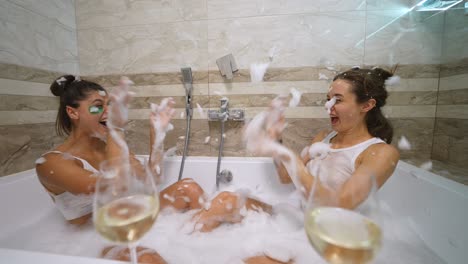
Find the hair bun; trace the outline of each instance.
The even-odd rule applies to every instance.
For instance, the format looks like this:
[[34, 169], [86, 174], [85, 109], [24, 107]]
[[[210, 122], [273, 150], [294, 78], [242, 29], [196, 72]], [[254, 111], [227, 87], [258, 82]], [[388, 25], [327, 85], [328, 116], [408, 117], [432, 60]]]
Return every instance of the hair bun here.
[[390, 72], [381, 68], [377, 67], [372, 69], [373, 73], [375, 74], [384, 81], [393, 76], [394, 75]]
[[58, 78], [51, 84], [50, 89], [53, 95], [57, 96], [61, 96], [64, 92], [67, 87], [74, 81], [75, 81], [75, 76], [71, 75], [64, 75]]

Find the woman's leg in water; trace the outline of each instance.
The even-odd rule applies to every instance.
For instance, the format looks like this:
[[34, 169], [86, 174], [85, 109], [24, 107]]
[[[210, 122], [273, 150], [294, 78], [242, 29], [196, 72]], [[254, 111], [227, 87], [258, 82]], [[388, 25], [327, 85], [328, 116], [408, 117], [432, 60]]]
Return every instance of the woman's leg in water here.
[[[111, 246], [103, 249], [101, 255], [101, 257], [108, 259], [123, 261], [130, 261], [130, 253], [128, 247], [118, 246]], [[139, 263], [158, 264], [167, 264], [167, 262], [154, 250], [143, 247], [138, 246], [136, 250], [137, 251], [138, 261]]]
[[240, 222], [243, 218], [241, 211], [244, 207], [248, 210], [261, 211], [271, 213], [272, 209], [270, 205], [254, 199], [246, 197], [242, 197], [235, 193], [229, 192], [222, 192], [212, 199], [210, 207], [207, 209], [203, 209], [194, 216], [196, 223], [196, 229], [202, 232], [209, 232], [225, 222], [232, 223]]
[[291, 260], [287, 262], [282, 262], [272, 258], [265, 256], [254, 256], [256, 257], [251, 257], [242, 261], [247, 264], [292, 264], [295, 263]]
[[185, 210], [198, 209], [202, 207], [199, 201], [200, 197], [202, 197], [204, 193], [203, 189], [194, 181], [192, 179], [186, 178], [171, 185], [166, 188], [160, 192], [159, 196], [160, 200], [160, 208], [163, 209], [168, 206], [171, 206], [178, 210]]

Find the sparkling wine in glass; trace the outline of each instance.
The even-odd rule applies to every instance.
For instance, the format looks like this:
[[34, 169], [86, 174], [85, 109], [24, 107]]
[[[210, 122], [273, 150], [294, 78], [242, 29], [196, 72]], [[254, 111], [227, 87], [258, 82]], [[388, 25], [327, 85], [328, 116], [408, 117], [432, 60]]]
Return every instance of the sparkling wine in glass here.
[[[355, 186], [346, 185], [329, 187], [326, 182], [322, 181], [316, 177], [311, 190], [306, 207], [305, 214], [305, 229], [310, 243], [313, 247], [328, 263], [335, 264], [345, 264], [370, 263], [375, 257], [381, 246], [382, 240], [382, 224], [381, 213], [377, 197], [377, 189], [374, 177], [365, 177], [359, 182], [354, 184]], [[345, 190], [350, 192], [345, 194]]]
[[101, 173], [96, 184], [93, 212], [93, 220], [97, 231], [106, 239], [116, 243], [128, 245], [132, 263], [137, 264], [136, 247], [138, 242], [151, 228], [157, 217], [159, 210], [159, 200], [154, 178], [149, 169], [145, 166], [135, 161], [130, 162], [129, 158], [121, 158], [102, 162], [100, 169]]

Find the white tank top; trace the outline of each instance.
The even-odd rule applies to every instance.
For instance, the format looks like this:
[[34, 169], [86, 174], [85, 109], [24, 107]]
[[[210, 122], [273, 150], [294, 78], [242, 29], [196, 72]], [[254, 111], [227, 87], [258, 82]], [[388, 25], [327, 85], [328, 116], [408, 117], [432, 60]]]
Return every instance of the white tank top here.
[[[57, 195], [52, 193], [46, 189], [49, 194], [52, 198], [57, 208], [62, 214], [66, 220], [70, 220], [75, 219], [88, 214], [92, 212], [93, 196], [92, 194], [87, 195], [85, 194], [76, 195], [69, 192], [64, 192]], [[74, 156], [70, 155], [70, 157], [78, 160], [82, 162], [84, 169], [94, 173], [99, 171], [96, 169], [84, 159]], [[50, 151], [40, 155], [43, 156], [52, 153], [61, 154], [65, 155], [66, 154], [59, 151]]]
[[[355, 161], [360, 154], [370, 146], [374, 144], [385, 143], [384, 141], [375, 137], [350, 147], [335, 149], [331, 148], [329, 153], [322, 159], [318, 158], [312, 159], [307, 163], [307, 168], [311, 174], [319, 178], [322, 183], [331, 188], [335, 189], [340, 186], [351, 177], [355, 170]], [[322, 141], [324, 143], [330, 144], [330, 140], [337, 135], [337, 131], [333, 131], [325, 137]]]

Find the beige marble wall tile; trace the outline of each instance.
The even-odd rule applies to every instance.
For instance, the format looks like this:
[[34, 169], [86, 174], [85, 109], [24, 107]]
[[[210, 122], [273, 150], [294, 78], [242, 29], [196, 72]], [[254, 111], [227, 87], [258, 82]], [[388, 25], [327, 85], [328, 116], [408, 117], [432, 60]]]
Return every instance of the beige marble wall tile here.
[[[332, 77], [328, 80], [300, 81], [289, 81], [285, 75], [285, 78], [278, 81], [268, 81], [256, 83], [248, 82], [228, 82], [214, 83], [210, 82], [209, 86], [210, 88], [210, 93], [219, 93], [225, 95], [259, 94], [273, 94], [288, 93], [292, 87], [304, 93], [327, 93]], [[387, 91], [392, 92], [408, 92], [431, 91], [438, 91], [438, 78], [414, 78], [412, 79], [401, 79], [400, 84], [398, 85], [386, 87]]]
[[[264, 78], [264, 82], [255, 83], [251, 83], [250, 74], [250, 70], [246, 69], [241, 69], [234, 73], [234, 78], [231, 80], [224, 79], [218, 70], [204, 71], [193, 71], [194, 84], [198, 85], [210, 83], [210, 88], [218, 89], [221, 93], [225, 90], [237, 89], [242, 86], [246, 89], [238, 91], [234, 90], [231, 93], [248, 92], [253, 87], [262, 87], [291, 85], [312, 89], [319, 91], [328, 85], [337, 73], [349, 69], [353, 66], [347, 65], [336, 65], [328, 69], [322, 66], [312, 67], [298, 67], [268, 68]], [[402, 78], [400, 85], [387, 87], [388, 91], [437, 91], [440, 66], [436, 65], [400, 65], [397, 70], [396, 74]], [[169, 87], [176, 89], [179, 86], [168, 86], [173, 84], [182, 85], [182, 77], [180, 71], [175, 72], [124, 74], [135, 82], [136, 86], [162, 86], [154, 89]], [[96, 82], [106, 87], [112, 87], [117, 85], [121, 75], [116, 73], [116, 75], [82, 76], [83, 79]], [[389, 66], [380, 66], [388, 69], [392, 68]], [[374, 65], [368, 65], [364, 67], [370, 68]]]
[[328, 92], [329, 84], [326, 80], [322, 80], [320, 81], [293, 81], [271, 82], [267, 82], [253, 83], [249, 82], [231, 83], [210, 83], [209, 86], [210, 94], [214, 95], [219, 94], [228, 96], [233, 95], [241, 95], [264, 94], [287, 94], [293, 88], [303, 93], [324, 93]]
[[468, 105], [468, 89], [462, 89], [458, 90], [440, 91], [438, 94], [438, 105], [459, 105], [463, 104]]
[[366, 10], [390, 10], [394, 9], [399, 10], [406, 10], [414, 6], [420, 2], [422, 1], [420, 0], [366, 0], [367, 6]]
[[430, 92], [390, 92], [387, 101], [387, 105], [393, 105], [391, 106], [400, 105], [435, 105], [437, 102], [437, 91], [432, 91]]
[[[386, 87], [387, 91], [392, 92], [436, 92], [438, 89], [439, 83], [439, 79], [437, 78], [410, 78], [406, 79], [401, 79], [399, 85], [389, 86]], [[403, 78], [397, 71], [396, 75], [401, 76], [399, 77]]]
[[12, 111], [16, 110], [25, 111], [30, 111], [53, 110], [58, 110], [59, 102], [58, 98], [51, 97], [37, 96], [8, 95], [0, 95], [0, 111]]
[[75, 13], [75, 0], [51, 0], [43, 1], [39, 2], [34, 0], [13, 0], [14, 5], [25, 9], [50, 19], [57, 20], [57, 24], [58, 23], [70, 28], [76, 28]]
[[[293, 15], [256, 17], [210, 20], [208, 24], [209, 69], [218, 69], [215, 63], [216, 59], [229, 53], [233, 54], [239, 68], [248, 69], [252, 63], [261, 63], [270, 62], [270, 57], [273, 57], [270, 66], [274, 68], [281, 67], [296, 67], [321, 65], [325, 66], [336, 65], [352, 65], [363, 62], [363, 46], [356, 47], [355, 43], [364, 36], [365, 12], [357, 11], [347, 12], [327, 12]], [[336, 36], [340, 36], [340, 41], [336, 41]]]
[[182, 1], [178, 0], [170, 1], [155, 1], [151, 0], [135, 1], [115, 0], [111, 1], [93, 0], [76, 0], [76, 7], [77, 25], [79, 29], [86, 29], [98, 27], [103, 27], [107, 28], [134, 25], [140, 25], [180, 21], [198, 20], [207, 18], [207, 9], [206, 4], [207, 0], [196, 0]]
[[[403, 160], [424, 161], [429, 160], [431, 156], [434, 118], [406, 118], [404, 119], [392, 119], [390, 120], [394, 128], [394, 138], [392, 144], [396, 146], [399, 139], [403, 135], [408, 138], [412, 145], [412, 149], [407, 151], [399, 151]], [[295, 153], [299, 153], [305, 146], [309, 145], [314, 137], [321, 131], [330, 129], [330, 124], [328, 119], [315, 118], [313, 119], [301, 119], [287, 118], [288, 126], [283, 134], [283, 144], [292, 149]], [[224, 156], [252, 156], [254, 153], [249, 153], [245, 150], [245, 146], [242, 142], [242, 133], [243, 123], [227, 122], [225, 129], [225, 143], [223, 152]], [[211, 148], [212, 156], [217, 156], [219, 144], [220, 128], [219, 122], [210, 122]]]
[[[7, 126], [0, 126], [1, 141], [12, 142], [11, 152], [1, 154], [2, 160], [9, 160], [1, 167], [1, 175], [6, 175], [34, 167], [34, 160], [46, 151], [51, 149], [63, 140], [55, 135], [53, 123], [42, 124]], [[432, 141], [433, 118], [408, 118], [404, 119], [390, 119], [395, 129], [394, 145], [402, 135], [406, 136], [414, 147], [409, 151], [401, 151], [402, 159], [422, 160], [430, 158], [431, 144], [426, 144]], [[293, 119], [287, 119], [288, 125], [283, 135], [284, 144], [299, 154], [304, 146], [310, 144], [311, 139], [321, 130], [330, 128], [328, 119]], [[196, 156], [217, 156], [220, 132], [219, 122], [208, 122], [204, 120], [194, 120], [192, 124], [191, 142], [189, 151], [189, 155]], [[143, 154], [149, 154], [149, 126], [146, 120], [132, 120], [128, 126], [126, 137], [130, 148], [134, 153]], [[233, 122], [227, 122], [225, 131], [226, 135], [224, 156], [248, 156], [253, 154], [246, 152], [241, 140], [243, 123]], [[185, 120], [173, 120], [175, 130], [168, 133], [165, 143], [166, 149], [177, 145], [178, 153], [182, 152], [185, 133]], [[208, 144], [204, 143], [207, 136], [212, 137]], [[11, 156], [13, 151], [19, 153]]]
[[468, 119], [468, 105], [438, 105], [437, 108], [436, 117], [439, 118], [445, 118], [464, 119]]
[[[294, 152], [299, 153], [307, 145], [309, 145], [312, 139], [319, 131], [330, 128], [328, 119], [301, 119], [287, 118], [288, 125], [283, 134], [283, 144], [293, 150]], [[226, 156], [255, 156], [255, 154], [247, 151], [242, 139], [243, 128], [245, 124], [241, 122], [228, 122], [225, 126], [225, 139], [223, 155]], [[210, 134], [211, 138], [210, 142], [211, 146], [212, 156], [218, 156], [220, 137], [220, 126], [219, 122], [210, 122]]]
[[[63, 138], [56, 136], [54, 123], [45, 123], [43, 124], [35, 124], [4, 126], [0, 126], [0, 142], [2, 146], [0, 153], [0, 176], [3, 176], [33, 168], [35, 166], [34, 162], [42, 154], [63, 142]], [[126, 133], [126, 137], [129, 147], [134, 153], [141, 154], [149, 154], [149, 123], [144, 120], [132, 120], [128, 125]], [[210, 145], [204, 143], [205, 137], [209, 135], [208, 122], [204, 120], [194, 120], [191, 125], [191, 136], [189, 150], [189, 155], [196, 156], [209, 156], [211, 152]], [[175, 129], [167, 134], [165, 142], [165, 149], [177, 146], [177, 153], [182, 154], [184, 139], [179, 137], [185, 136], [185, 120], [172, 120]]]
[[434, 136], [434, 146], [432, 152], [432, 157], [435, 159], [464, 168], [468, 168], [467, 158], [468, 156], [468, 120], [464, 119], [455, 119], [437, 118]]
[[431, 118], [435, 117], [436, 107], [435, 105], [420, 105], [402, 106], [404, 105], [398, 106], [389, 106], [391, 105], [383, 107], [383, 114], [390, 118]]
[[[191, 124], [191, 130], [189, 147], [188, 152], [188, 156], [209, 156], [211, 149], [210, 145], [205, 143], [205, 138], [210, 135], [210, 128], [207, 120], [194, 120]], [[166, 138], [165, 145], [168, 148], [172, 147], [177, 146], [177, 154], [182, 156], [185, 141], [186, 129], [186, 120], [174, 120], [173, 122], [175, 129], [169, 133]]]
[[[177, 84], [173, 85], [159, 85], [137, 86], [132, 86], [128, 89], [132, 92], [135, 93], [135, 97], [161, 96], [163, 97], [172, 96], [185, 96], [185, 89], [183, 84]], [[193, 86], [192, 95], [195, 96], [208, 96], [208, 84], [194, 84]], [[116, 87], [107, 87], [107, 89], [111, 90]]]
[[432, 160], [433, 164], [431, 172], [435, 173], [436, 174], [466, 185], [468, 185], [468, 168], [465, 168], [437, 160]]
[[[5, 63], [0, 62], [0, 78], [15, 80], [48, 84], [50, 85], [55, 79], [64, 74], [62, 73], [56, 72], [29, 67], [11, 64]], [[2, 84], [2, 88], [4, 87]]]
[[[149, 144], [149, 122], [142, 120], [133, 120], [128, 125], [126, 137], [130, 150], [138, 154], [149, 154], [150, 147]], [[209, 136], [208, 126], [208, 122], [203, 120], [193, 120], [191, 127], [190, 141], [188, 155], [195, 156], [210, 156], [210, 145], [204, 143], [206, 136]], [[182, 156], [185, 137], [185, 120], [173, 120], [174, 129], [167, 134], [164, 144], [166, 150], [173, 147], [177, 147], [177, 154]]]
[[[242, 130], [244, 126], [244, 122], [239, 122], [229, 121], [225, 123], [225, 128], [224, 132], [225, 136], [224, 139], [223, 156], [252, 156], [246, 152], [244, 144], [242, 138]], [[211, 156], [218, 156], [220, 140], [221, 132], [221, 127], [220, 122], [209, 122], [210, 141], [209, 143], [211, 147]]]
[[[30, 124], [55, 122], [57, 110], [42, 110], [40, 111], [0, 111], [0, 125], [7, 125]], [[383, 113], [390, 118], [416, 118], [435, 117], [436, 105], [418, 105], [410, 106], [404, 105], [398, 106], [384, 106]], [[328, 115], [323, 106], [300, 106], [298, 107], [288, 108], [285, 112], [286, 118], [328, 118]], [[144, 120], [149, 118], [150, 108], [143, 108], [141, 109], [129, 109], [129, 119], [134, 120]], [[438, 117], [451, 116], [456, 116], [456, 114], [466, 114], [465, 105], [460, 105], [461, 109], [449, 108], [438, 111]], [[267, 109], [267, 107], [245, 107], [237, 106], [244, 109], [246, 118], [252, 118], [257, 114]], [[193, 120], [206, 120], [208, 107], [202, 108], [200, 112], [194, 105], [193, 116]], [[175, 108], [175, 114], [174, 119], [183, 119], [181, 113], [185, 111], [185, 108]], [[216, 106], [216, 100], [209, 103], [206, 98], [202, 101], [206, 106], [213, 105], [212, 109], [219, 109], [219, 106]], [[143, 102], [139, 101], [139, 104], [145, 104], [144, 99]], [[237, 108], [233, 104], [230, 108]], [[439, 106], [440, 109], [445, 106]]]
[[57, 110], [49, 110], [39, 111], [33, 110], [31, 111], [0, 111], [0, 126], [9, 125], [33, 124], [46, 123], [55, 122], [56, 118]]
[[[48, 70], [75, 73], [79, 73], [76, 34], [76, 28], [62, 23], [69, 23], [74, 24], [74, 10], [69, 0], [62, 5], [57, 1], [42, 3], [30, 1], [2, 1], [0, 4], [0, 18], [2, 29], [0, 32], [0, 61], [2, 62]], [[59, 15], [52, 15], [53, 11], [58, 11]], [[65, 20], [61, 19], [68, 15], [71, 17]]]
[[468, 59], [468, 50], [466, 47], [466, 43], [468, 43], [468, 33], [466, 27], [468, 23], [468, 17], [464, 7], [463, 2], [454, 7], [449, 9], [450, 10], [445, 11], [445, 27], [443, 43], [442, 49], [443, 59], [443, 63], [449, 63], [460, 60], [461, 58]]
[[[266, 82], [283, 81], [314, 81], [319, 80], [319, 72], [331, 80], [335, 74], [335, 70], [329, 70], [322, 67], [317, 67], [306, 66], [302, 67], [292, 67], [272, 68], [268, 68], [262, 80]], [[226, 83], [226, 85], [230, 85], [234, 83], [244, 82], [251, 82], [250, 73], [250, 69], [240, 69], [233, 74], [234, 76], [232, 80], [227, 80], [222, 76], [218, 70], [209, 70], [209, 83]], [[344, 66], [340, 66], [343, 67], [348, 68], [350, 67]]]
[[[396, 71], [396, 75], [400, 76], [402, 78], [439, 78], [440, 68], [440, 64], [418, 64], [412, 63], [410, 64], [398, 64], [397, 70]], [[396, 65], [396, 63], [391, 63], [390, 66], [392, 67]]]
[[[182, 75], [179, 69], [178, 71], [174, 72], [147, 73], [129, 74], [124, 75], [129, 78], [135, 83], [135, 86], [157, 86], [162, 85], [159, 88], [163, 89], [166, 87], [172, 87], [176, 90], [183, 83], [182, 79]], [[100, 76], [93, 75], [83, 76], [83, 80], [84, 79], [98, 83], [106, 87], [118, 86], [120, 78], [125, 74], [115, 74], [117, 75], [98, 75]], [[208, 84], [208, 71], [192, 71], [193, 84]], [[176, 84], [179, 86], [168, 86], [166, 85]], [[152, 87], [148, 87], [151, 89], [159, 89]]]
[[450, 62], [448, 62], [441, 64], [440, 77], [448, 77], [456, 75], [463, 75], [468, 73], [468, 58], [464, 58]]
[[[129, 106], [130, 109], [143, 109], [148, 108], [150, 107], [150, 103], [154, 103], [159, 104], [166, 97], [156, 96], [154, 97], [136, 97], [132, 98], [132, 99]], [[198, 103], [202, 108], [206, 108], [209, 107], [209, 100], [210, 100], [208, 96], [193, 96], [192, 99], [192, 103], [194, 107], [198, 107], [197, 106]], [[180, 108], [184, 108], [185, 106], [185, 96], [172, 96], [175, 102], [175, 107]]]
[[[327, 68], [323, 66], [282, 67], [274, 68], [268, 68], [263, 78], [264, 82], [287, 81], [331, 81], [338, 72], [349, 70], [353, 65], [337, 65], [331, 65]], [[401, 89], [433, 90], [437, 90], [440, 68], [440, 64], [407, 64], [403, 65], [399, 64], [395, 74], [402, 78]], [[241, 69], [234, 73], [233, 80], [227, 80], [221, 76], [219, 70], [209, 70], [209, 83], [224, 83], [228, 85], [241, 82], [251, 82], [249, 69]], [[396, 65], [388, 65], [381, 64], [377, 65], [363, 65], [362, 68], [370, 68], [377, 66], [389, 70]], [[324, 59], [324, 63], [328, 62]], [[414, 86], [419, 88], [412, 88]]]
[[405, 160], [411, 160], [420, 162], [429, 160], [431, 157], [433, 134], [434, 136], [434, 126], [435, 118], [391, 118], [390, 121], [394, 129], [394, 134], [392, 144], [393, 145], [398, 148], [398, 142], [404, 135], [411, 144], [411, 150], [399, 150], [400, 154], [400, 159]]
[[[324, 107], [320, 106], [313, 106], [309, 107], [301, 107], [287, 108], [285, 112], [285, 117], [288, 118], [328, 118], [328, 115]], [[245, 117], [248, 118], [252, 118], [259, 113], [268, 109], [268, 107], [248, 107], [250, 108], [245, 108]]]
[[6, 79], [0, 79], [0, 94], [5, 95], [14, 95], [33, 96], [40, 97], [38, 96], [47, 97], [54, 97], [50, 91], [50, 84], [26, 81], [22, 81]]
[[[272, 100], [280, 94], [280, 92], [272, 94], [260, 94], [260, 93], [269, 91], [258, 91], [258, 94], [248, 94], [253, 91], [249, 91], [246, 95], [236, 94], [225, 95], [225, 94], [210, 96], [210, 102], [209, 107], [213, 108], [220, 107], [220, 98], [227, 96], [229, 100], [229, 105], [231, 108], [262, 107], [266, 107], [270, 106]], [[437, 101], [437, 91], [432, 92], [389, 92], [389, 96], [387, 100], [387, 106], [408, 105], [435, 105]], [[298, 107], [317, 106], [324, 106], [326, 99], [326, 93], [303, 93]], [[285, 90], [282, 94], [285, 94], [289, 91]]]
[[[132, 120], [148, 120], [150, 115], [150, 109], [146, 108], [144, 109], [130, 109], [129, 112], [129, 119]], [[200, 112], [195, 105], [193, 111], [193, 115], [192, 119], [195, 120], [207, 120], [207, 112], [208, 108], [202, 108]], [[185, 113], [185, 107], [183, 108], [174, 108], [175, 112], [173, 120], [174, 119], [185, 119], [185, 114], [180, 114], [183, 112]], [[1, 121], [1, 117], [0, 115], [0, 119]]]
[[365, 64], [387, 64], [391, 65], [400, 64], [439, 64], [441, 56], [441, 46], [443, 19], [443, 13], [438, 14], [429, 18], [427, 14], [420, 14], [424, 12], [415, 12], [405, 13], [406, 9], [400, 9], [396, 10], [376, 11], [367, 11], [367, 19], [365, 47]]
[[[229, 95], [229, 107], [232, 108], [262, 107], [270, 107], [272, 100], [278, 96], [277, 94], [266, 94], [258, 95], [255, 94], [251, 95]], [[308, 93], [306, 94], [302, 94], [300, 103], [299, 103], [298, 107], [311, 106], [323, 106], [326, 101], [326, 94]], [[220, 99], [225, 96], [211, 96], [209, 108], [219, 108], [221, 104]]]
[[288, 125], [284, 132], [282, 136], [283, 144], [288, 147], [296, 153], [299, 154], [305, 146], [310, 145], [313, 139], [320, 131], [325, 130], [331, 130], [330, 122], [328, 118], [302, 119], [289, 118], [287, 121]]
[[208, 18], [211, 19], [234, 18], [240, 17], [255, 16], [277, 15], [292, 14], [315, 13], [329, 11], [337, 12], [363, 10], [365, 9], [365, 0], [336, 0], [332, 1], [324, 0], [313, 1], [313, 2], [306, 0], [291, 0], [287, 1], [273, 0], [267, 1], [257, 0], [253, 1], [249, 0], [244, 0], [236, 1], [234, 5], [232, 1], [224, 0], [207, 0]]
[[181, 22], [115, 27], [82, 29], [78, 30], [78, 43], [80, 58], [80, 70], [83, 75], [122, 74], [164, 72], [179, 72], [181, 67], [191, 66], [194, 71], [207, 70], [208, 59], [207, 54], [207, 21], [185, 21]]
[[444, 77], [440, 78], [440, 82], [439, 89], [441, 91], [458, 90], [463, 89], [468, 89], [468, 69], [466, 74], [453, 75], [448, 77]]
[[56, 136], [54, 123], [46, 123], [44, 124], [17, 125], [11, 126], [0, 126], [0, 140], [3, 146], [0, 151], [1, 155], [0, 176], [9, 175], [18, 172], [34, 168], [35, 164], [35, 160], [39, 158], [41, 154], [52, 149], [64, 140]]

